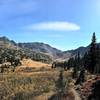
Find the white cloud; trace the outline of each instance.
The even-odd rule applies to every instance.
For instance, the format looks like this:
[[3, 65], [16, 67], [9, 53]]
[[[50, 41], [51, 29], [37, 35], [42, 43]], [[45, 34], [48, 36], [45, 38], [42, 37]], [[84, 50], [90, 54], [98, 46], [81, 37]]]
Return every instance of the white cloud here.
[[66, 22], [61, 22], [57, 21], [55, 22], [43, 22], [30, 25], [27, 27], [29, 30], [45, 30], [58, 31], [75, 31], [80, 30], [80, 26], [74, 23]]

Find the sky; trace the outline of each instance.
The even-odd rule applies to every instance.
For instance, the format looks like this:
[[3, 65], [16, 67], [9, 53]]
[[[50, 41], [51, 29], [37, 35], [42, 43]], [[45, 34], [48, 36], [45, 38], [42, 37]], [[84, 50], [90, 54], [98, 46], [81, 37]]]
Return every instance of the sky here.
[[12, 40], [16, 41], [17, 42], [43, 42], [59, 49], [64, 50], [68, 50], [77, 48], [81, 46], [86, 46], [91, 42], [91, 38], [94, 31], [95, 32], [97, 37], [97, 42], [100, 42], [100, 0], [0, 0], [0, 36], [5, 36]]

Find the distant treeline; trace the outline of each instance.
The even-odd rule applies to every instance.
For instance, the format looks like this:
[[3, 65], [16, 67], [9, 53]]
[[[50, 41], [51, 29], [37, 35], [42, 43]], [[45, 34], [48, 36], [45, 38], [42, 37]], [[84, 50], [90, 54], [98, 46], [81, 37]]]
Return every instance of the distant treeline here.
[[61, 62], [55, 62], [52, 64], [52, 68], [57, 67], [64, 67], [62, 68], [67, 69], [74, 68], [74, 70], [79, 71], [83, 68], [90, 72], [91, 73], [100, 73], [100, 48], [98, 44], [96, 42], [96, 38], [95, 33], [93, 33], [92, 40], [92, 42], [91, 42], [89, 50], [85, 53], [83, 57], [80, 55], [80, 52], [76, 52], [78, 53], [73, 57], [68, 60], [69, 61]]
[[36, 53], [31, 51], [27, 49], [22, 50], [24, 49], [17, 49], [19, 50], [15, 49], [1, 48], [0, 49], [0, 65], [1, 63], [0, 68], [3, 73], [4, 66], [6, 68], [8, 68], [9, 67], [9, 63], [8, 65], [5, 63], [9, 62], [10, 63], [10, 67], [11, 66], [14, 68], [15, 71], [15, 67], [19, 65], [21, 65], [21, 60], [25, 58], [28, 59], [32, 59], [33, 60], [42, 62], [47, 63], [51, 63], [52, 62], [52, 58], [51, 60], [50, 56], [40, 53]]
[[2, 49], [1, 47], [0, 52], [0, 64], [4, 63], [5, 62], [12, 62], [10, 63], [14, 62], [14, 59], [17, 59], [22, 60], [24, 58], [29, 58], [33, 60], [39, 61], [47, 63], [50, 63], [52, 60], [49, 55], [45, 55], [47, 54], [33, 52], [28, 49], [23, 49], [25, 50], [21, 49], [17, 49], [19, 50], [5, 48], [4, 50], [4, 48]]

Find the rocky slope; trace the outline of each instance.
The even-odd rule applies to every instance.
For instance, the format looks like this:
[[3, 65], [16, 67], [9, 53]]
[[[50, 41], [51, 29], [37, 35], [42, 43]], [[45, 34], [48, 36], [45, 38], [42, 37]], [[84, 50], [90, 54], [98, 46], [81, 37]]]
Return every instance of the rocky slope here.
[[6, 37], [0, 37], [0, 48], [3, 47], [1, 48], [7, 47], [5, 48], [10, 48], [19, 49], [17, 48], [28, 49], [32, 51], [32, 52], [41, 53], [48, 55], [54, 59], [52, 60], [67, 60], [71, 57], [75, 56], [79, 51], [82, 57], [85, 53], [86, 52], [88, 51], [89, 47], [90, 46], [84, 47], [80, 47], [74, 50], [62, 51], [55, 48], [47, 44], [38, 42], [23, 43], [18, 43], [18, 44], [12, 40], [10, 40]]

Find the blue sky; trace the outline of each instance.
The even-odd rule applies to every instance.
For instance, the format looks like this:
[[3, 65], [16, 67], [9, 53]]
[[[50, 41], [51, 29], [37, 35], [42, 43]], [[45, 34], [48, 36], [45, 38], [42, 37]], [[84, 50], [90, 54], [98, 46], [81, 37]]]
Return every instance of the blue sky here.
[[94, 32], [96, 32], [97, 37], [97, 41], [100, 42], [100, 0], [0, 0], [0, 36], [6, 36], [11, 39], [16, 41], [17, 42], [43, 42], [51, 45], [62, 50], [65, 50], [74, 49], [80, 46], [86, 46], [90, 43], [92, 34]]

